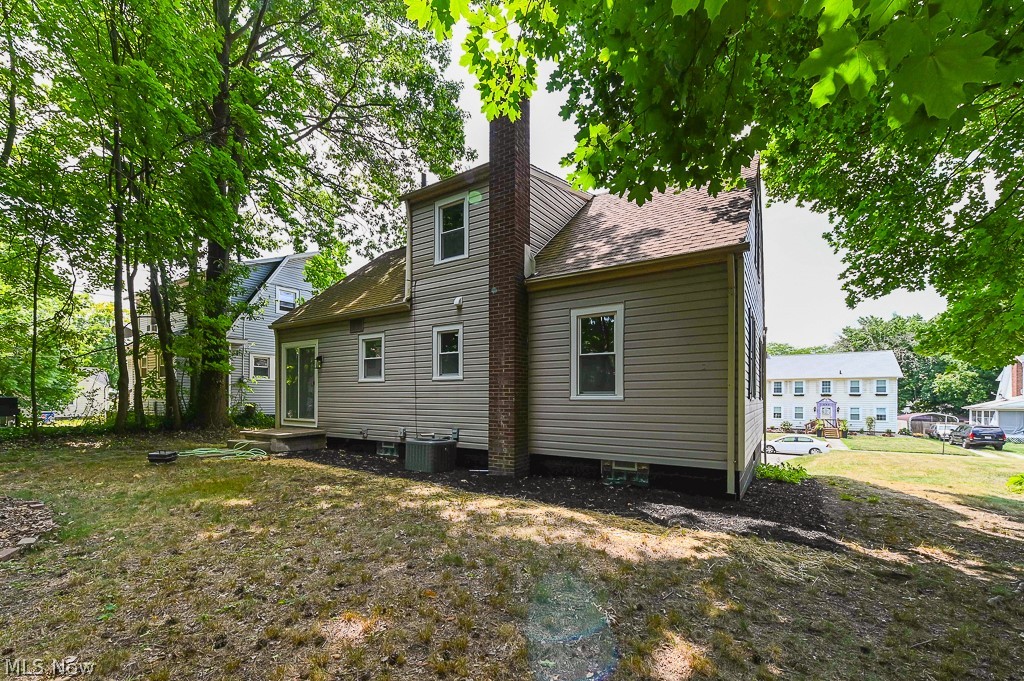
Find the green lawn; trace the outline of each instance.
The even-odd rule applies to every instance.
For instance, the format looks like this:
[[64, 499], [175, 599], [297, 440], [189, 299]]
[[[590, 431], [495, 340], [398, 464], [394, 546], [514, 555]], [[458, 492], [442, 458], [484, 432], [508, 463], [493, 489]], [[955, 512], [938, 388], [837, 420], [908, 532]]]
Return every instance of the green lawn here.
[[802, 460], [822, 482], [810, 481], [835, 529], [838, 551], [738, 534], [669, 528], [643, 519], [642, 513], [619, 516], [504, 496], [475, 493], [430, 482], [287, 459], [258, 462], [182, 460], [166, 467], [145, 464], [145, 451], [185, 444], [156, 438], [119, 441], [83, 437], [44, 446], [8, 445], [0, 453], [0, 487], [6, 495], [43, 500], [56, 514], [60, 532], [17, 560], [0, 564], [0, 650], [5, 658], [51, 658], [72, 655], [97, 665], [95, 679], [493, 679], [576, 680], [603, 664], [615, 680], [754, 679], [1013, 678], [1024, 666], [1024, 600], [1013, 586], [1024, 578], [1024, 508], [1000, 487], [1021, 462], [921, 455], [836, 452]]
[[946, 443], [943, 451], [943, 442], [939, 440], [906, 436], [896, 436], [892, 437], [860, 435], [841, 440], [850, 450], [863, 451], [898, 452], [909, 453], [930, 453], [965, 454], [965, 450], [957, 446], [952, 446]]

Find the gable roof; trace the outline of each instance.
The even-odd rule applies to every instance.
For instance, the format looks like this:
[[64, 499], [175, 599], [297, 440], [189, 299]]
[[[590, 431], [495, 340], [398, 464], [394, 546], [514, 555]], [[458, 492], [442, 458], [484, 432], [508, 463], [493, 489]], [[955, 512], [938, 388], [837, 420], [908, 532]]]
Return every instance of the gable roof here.
[[676, 193], [656, 193], [643, 206], [611, 194], [595, 195], [537, 255], [535, 279], [562, 276], [723, 249], [743, 250], [749, 246], [746, 242], [751, 209], [756, 198], [758, 175], [757, 158], [741, 172], [744, 185], [713, 197], [702, 189], [689, 189]]
[[900, 378], [904, 376], [892, 350], [879, 351], [785, 355], [771, 356], [767, 357], [766, 372], [768, 380], [825, 378], [882, 378], [895, 377]]
[[1024, 396], [1005, 399], [998, 399], [977, 404], [964, 406], [964, 410], [993, 410], [1024, 411]]
[[237, 264], [246, 266], [248, 270], [245, 277], [240, 280], [238, 292], [232, 298], [234, 302], [242, 301], [248, 304], [253, 300], [258, 293], [287, 258], [287, 256], [279, 256], [275, 257], [243, 261]]
[[271, 324], [271, 328], [306, 326], [339, 320], [355, 318], [369, 314], [377, 314], [392, 309], [396, 311], [410, 307], [405, 299], [405, 248], [401, 247], [383, 254]]

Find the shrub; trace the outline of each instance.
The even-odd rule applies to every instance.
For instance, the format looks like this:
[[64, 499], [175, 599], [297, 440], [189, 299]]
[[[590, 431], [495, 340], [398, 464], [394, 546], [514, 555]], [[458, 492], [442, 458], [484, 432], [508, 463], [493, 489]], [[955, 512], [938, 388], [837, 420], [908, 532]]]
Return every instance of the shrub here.
[[249, 403], [233, 410], [232, 415], [232, 420], [236, 426], [247, 428], [273, 428], [276, 424], [274, 417], [263, 413], [258, 405]]
[[875, 418], [869, 415], [865, 420], [866, 428], [868, 432], [873, 432], [875, 425]]
[[783, 429], [782, 430], [787, 432], [791, 430], [793, 426], [791, 422], [787, 421], [783, 421], [779, 426]]
[[1024, 472], [1010, 477], [1006, 484], [1008, 490], [1013, 493], [1020, 494], [1024, 494]]
[[760, 479], [765, 479], [794, 484], [797, 484], [811, 476], [800, 464], [792, 464], [788, 462], [783, 462], [779, 464], [758, 464], [756, 471], [756, 477]]

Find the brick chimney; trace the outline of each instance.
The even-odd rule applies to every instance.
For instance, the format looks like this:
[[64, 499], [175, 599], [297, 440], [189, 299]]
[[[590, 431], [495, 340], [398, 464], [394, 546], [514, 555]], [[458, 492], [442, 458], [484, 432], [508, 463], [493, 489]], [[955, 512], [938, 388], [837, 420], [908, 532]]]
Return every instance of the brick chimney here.
[[513, 123], [506, 117], [492, 120], [489, 132], [489, 468], [494, 475], [521, 476], [528, 474], [529, 464], [528, 439], [528, 351], [527, 340], [528, 310], [524, 276], [524, 252], [530, 240], [530, 165], [529, 101], [523, 101], [522, 116]]
[[1024, 395], [1024, 365], [1019, 359], [1011, 366], [1011, 378], [1010, 393], [1009, 397], [1018, 397]]

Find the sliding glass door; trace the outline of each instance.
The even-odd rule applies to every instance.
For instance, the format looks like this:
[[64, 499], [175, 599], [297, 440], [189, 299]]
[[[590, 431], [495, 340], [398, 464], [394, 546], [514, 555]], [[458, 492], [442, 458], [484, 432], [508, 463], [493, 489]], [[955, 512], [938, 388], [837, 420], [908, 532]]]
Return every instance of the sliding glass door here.
[[317, 371], [316, 367], [317, 345], [313, 343], [296, 343], [284, 344], [282, 355], [284, 380], [282, 394], [284, 405], [283, 421], [316, 423], [317, 401]]

